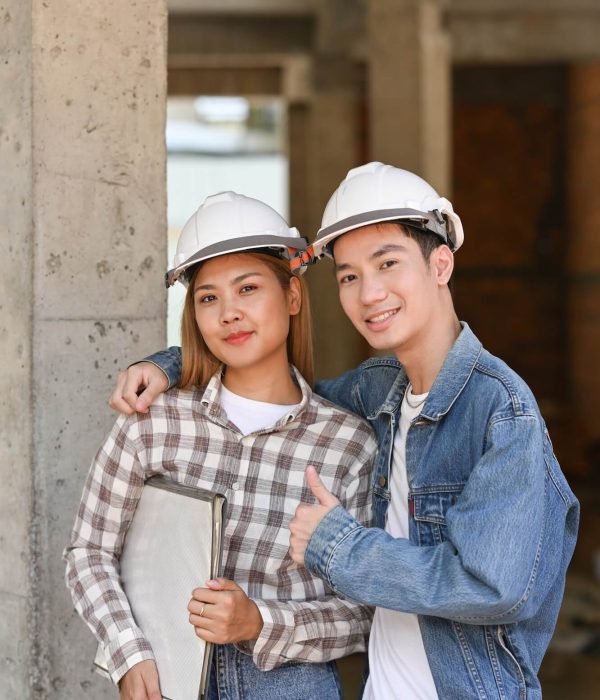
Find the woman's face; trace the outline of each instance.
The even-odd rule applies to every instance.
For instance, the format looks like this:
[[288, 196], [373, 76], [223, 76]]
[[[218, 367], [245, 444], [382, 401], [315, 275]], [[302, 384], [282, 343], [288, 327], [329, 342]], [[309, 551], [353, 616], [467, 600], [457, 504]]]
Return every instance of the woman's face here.
[[193, 284], [194, 304], [196, 323], [206, 344], [215, 357], [229, 367], [236, 369], [270, 369], [271, 363], [288, 362], [286, 344], [289, 331], [290, 317], [300, 311], [300, 289], [297, 279], [291, 278], [289, 291], [282, 288], [274, 272], [265, 262], [250, 254], [236, 253], [210, 259], [203, 264], [196, 275]]

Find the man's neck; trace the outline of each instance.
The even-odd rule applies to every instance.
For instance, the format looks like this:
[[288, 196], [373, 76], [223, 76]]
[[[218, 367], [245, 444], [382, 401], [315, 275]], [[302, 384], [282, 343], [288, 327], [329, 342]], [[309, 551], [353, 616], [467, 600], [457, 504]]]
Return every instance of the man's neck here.
[[444, 363], [445, 359], [455, 342], [461, 330], [460, 322], [453, 311], [431, 326], [427, 334], [415, 342], [412, 347], [400, 351], [396, 354], [406, 371], [414, 393], [419, 394], [428, 392], [431, 388]]

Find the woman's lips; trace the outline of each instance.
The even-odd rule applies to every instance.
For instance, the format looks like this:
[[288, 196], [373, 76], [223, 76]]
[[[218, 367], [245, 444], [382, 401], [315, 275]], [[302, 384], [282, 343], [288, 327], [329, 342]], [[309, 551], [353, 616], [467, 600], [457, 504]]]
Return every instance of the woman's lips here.
[[240, 332], [232, 333], [225, 338], [226, 342], [230, 344], [237, 345], [244, 343], [253, 333], [249, 331], [242, 331]]

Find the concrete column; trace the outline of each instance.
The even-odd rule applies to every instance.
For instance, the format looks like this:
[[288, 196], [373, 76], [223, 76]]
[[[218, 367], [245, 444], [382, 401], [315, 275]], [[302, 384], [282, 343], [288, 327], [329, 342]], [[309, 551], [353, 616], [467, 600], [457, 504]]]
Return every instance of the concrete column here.
[[369, 121], [371, 158], [402, 167], [420, 174], [443, 194], [449, 195], [451, 182], [451, 60], [448, 36], [442, 25], [442, 0], [368, 0], [369, 64]]
[[600, 355], [600, 199], [598, 195], [600, 185], [600, 63], [574, 64], [569, 73], [568, 135], [568, 175], [567, 180], [569, 221], [568, 257], [569, 301], [569, 353], [571, 404], [574, 423], [572, 454], [575, 469], [585, 476], [593, 460], [597, 470], [600, 457], [600, 373], [597, 368]]
[[3, 243], [3, 253], [0, 257], [0, 273], [2, 280], [2, 298], [0, 302], [0, 390], [2, 398], [0, 407], [0, 569], [0, 696], [8, 698], [30, 698], [29, 677], [31, 663], [30, 624], [29, 534], [32, 480], [31, 351], [32, 326], [31, 307], [33, 242], [31, 232], [32, 206], [31, 122], [31, 13], [22, 10], [22, 0], [5, 0], [0, 9], [0, 132], [0, 239]]
[[1, 256], [4, 284], [0, 336], [5, 364], [2, 371], [2, 444], [0, 504], [0, 618], [0, 696], [67, 700], [114, 697], [114, 688], [90, 670], [96, 643], [75, 614], [65, 587], [61, 554], [70, 530], [90, 460], [113, 420], [105, 401], [121, 365], [165, 343], [165, 295], [161, 277], [166, 265], [166, 219], [164, 123], [166, 88], [166, 10], [164, 1], [138, 0], [134, 3], [54, 0], [5, 0], [0, 15], [3, 27], [0, 74], [1, 111], [0, 158], [0, 226], [7, 226], [8, 256]]

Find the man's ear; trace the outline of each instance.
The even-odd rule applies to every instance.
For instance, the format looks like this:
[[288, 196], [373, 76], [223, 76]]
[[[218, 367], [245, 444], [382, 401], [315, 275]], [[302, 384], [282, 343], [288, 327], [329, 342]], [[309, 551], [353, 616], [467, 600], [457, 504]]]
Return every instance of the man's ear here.
[[296, 277], [291, 277], [288, 295], [289, 303], [289, 311], [290, 315], [296, 315], [300, 312], [302, 303], [302, 290], [300, 282]]
[[443, 286], [448, 284], [454, 268], [454, 256], [447, 245], [440, 245], [432, 251], [430, 262], [430, 266], [439, 286]]

